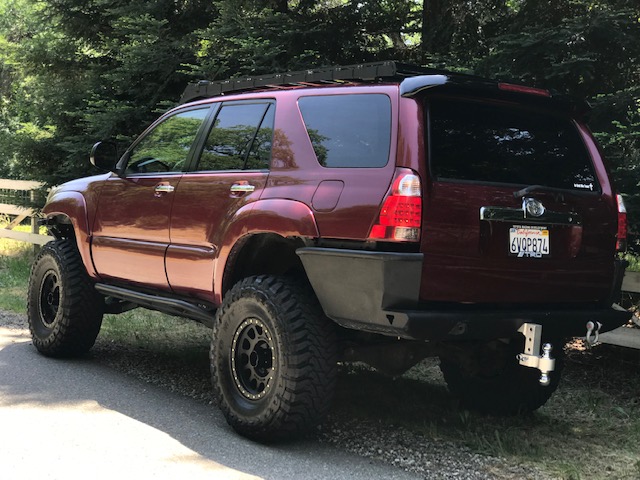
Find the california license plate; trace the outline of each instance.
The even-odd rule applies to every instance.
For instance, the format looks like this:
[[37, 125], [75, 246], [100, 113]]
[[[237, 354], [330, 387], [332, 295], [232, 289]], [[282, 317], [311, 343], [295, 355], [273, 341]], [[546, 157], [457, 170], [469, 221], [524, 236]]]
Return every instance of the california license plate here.
[[509, 254], [519, 257], [540, 258], [550, 255], [549, 240], [549, 229], [545, 227], [521, 226], [517, 225], [510, 228], [509, 237]]

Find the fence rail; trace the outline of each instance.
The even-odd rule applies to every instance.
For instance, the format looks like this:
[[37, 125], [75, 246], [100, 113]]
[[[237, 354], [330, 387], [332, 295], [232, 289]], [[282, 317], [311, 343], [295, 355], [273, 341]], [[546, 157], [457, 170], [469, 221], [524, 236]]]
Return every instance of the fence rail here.
[[[8, 200], [15, 202], [17, 198], [24, 201], [17, 203], [27, 203], [31, 205], [35, 204], [36, 197], [35, 194], [38, 189], [42, 188], [44, 184], [40, 182], [32, 181], [0, 179], [0, 191], [2, 194], [0, 197], [0, 214], [8, 215], [15, 217], [4, 227], [0, 229], [0, 238], [7, 238], [39, 245], [43, 245], [52, 240], [53, 237], [46, 235], [40, 235], [37, 221], [38, 211], [31, 206], [24, 206], [13, 203], [2, 203]], [[24, 221], [27, 217], [31, 219], [31, 232], [16, 231], [14, 228]]]

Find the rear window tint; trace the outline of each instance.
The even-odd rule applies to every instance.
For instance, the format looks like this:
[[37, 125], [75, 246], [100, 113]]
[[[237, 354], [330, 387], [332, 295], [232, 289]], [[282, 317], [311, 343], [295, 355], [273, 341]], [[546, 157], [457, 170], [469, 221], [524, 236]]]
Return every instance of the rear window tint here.
[[213, 126], [209, 134], [196, 170], [203, 171], [229, 170], [240, 169], [265, 169], [269, 167], [271, 147], [273, 116], [273, 107], [271, 103], [235, 103], [223, 105], [217, 115]]
[[359, 95], [340, 95], [303, 97], [299, 99], [299, 106], [318, 161], [323, 167], [381, 167], [387, 164], [389, 157], [391, 130], [391, 108], [390, 99], [384, 94], [361, 94]]
[[459, 101], [432, 100], [430, 107], [430, 122], [431, 128], [430, 145], [431, 169], [436, 178], [524, 185], [539, 185], [579, 191], [596, 191], [600, 189], [594, 174], [590, 157], [574, 124], [565, 118], [501, 106]]

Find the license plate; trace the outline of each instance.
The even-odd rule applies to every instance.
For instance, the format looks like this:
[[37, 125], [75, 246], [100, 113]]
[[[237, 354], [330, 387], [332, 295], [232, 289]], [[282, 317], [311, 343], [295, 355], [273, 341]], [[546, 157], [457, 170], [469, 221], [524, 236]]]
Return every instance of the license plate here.
[[549, 243], [549, 230], [545, 227], [519, 226], [510, 227], [509, 238], [509, 253], [520, 258], [526, 257], [533, 258], [542, 258], [550, 254]]

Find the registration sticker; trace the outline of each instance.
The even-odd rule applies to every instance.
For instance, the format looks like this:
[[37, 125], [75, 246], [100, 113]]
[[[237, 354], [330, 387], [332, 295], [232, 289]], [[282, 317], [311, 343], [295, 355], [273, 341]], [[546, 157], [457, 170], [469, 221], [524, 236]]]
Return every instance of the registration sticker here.
[[542, 258], [550, 254], [549, 243], [549, 231], [547, 227], [525, 226], [516, 225], [510, 228], [509, 237], [509, 254], [521, 258], [525, 257], [534, 258]]

